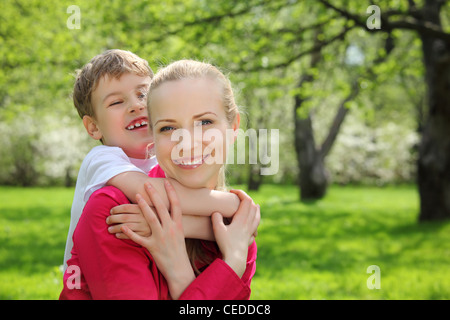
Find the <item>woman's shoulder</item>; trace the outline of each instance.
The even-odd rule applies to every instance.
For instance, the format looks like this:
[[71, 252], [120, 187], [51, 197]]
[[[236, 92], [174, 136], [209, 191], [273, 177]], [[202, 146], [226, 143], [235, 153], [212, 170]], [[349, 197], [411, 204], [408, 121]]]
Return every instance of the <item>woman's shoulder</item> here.
[[120, 204], [125, 203], [129, 203], [129, 200], [121, 190], [113, 186], [106, 186], [97, 190], [93, 193], [89, 199], [89, 201], [94, 200], [103, 200], [110, 199], [119, 202]]
[[83, 213], [89, 212], [93, 212], [97, 215], [108, 215], [112, 207], [123, 204], [128, 204], [130, 202], [123, 192], [117, 188], [112, 186], [107, 186], [97, 190], [91, 195], [86, 204], [84, 208]]

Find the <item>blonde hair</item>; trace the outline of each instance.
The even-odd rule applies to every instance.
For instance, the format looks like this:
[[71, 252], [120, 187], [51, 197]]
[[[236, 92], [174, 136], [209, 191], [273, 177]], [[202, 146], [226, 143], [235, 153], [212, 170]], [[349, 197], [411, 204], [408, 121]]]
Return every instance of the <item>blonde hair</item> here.
[[101, 78], [106, 75], [119, 79], [124, 73], [131, 73], [143, 77], [147, 76], [153, 79], [153, 73], [146, 60], [141, 58], [132, 52], [116, 49], [112, 49], [104, 52], [91, 59], [81, 70], [77, 70], [76, 80], [74, 85], [73, 94], [73, 99], [74, 105], [81, 119], [86, 115], [95, 117], [94, 110], [91, 99], [92, 97], [92, 92], [96, 89]]
[[[228, 123], [231, 125], [234, 121], [239, 113], [238, 107], [235, 102], [234, 96], [231, 84], [228, 78], [216, 67], [208, 63], [191, 60], [180, 60], [170, 64], [158, 71], [154, 77], [150, 86], [147, 103], [149, 110], [149, 115], [152, 99], [152, 92], [164, 83], [177, 80], [207, 78], [215, 81], [221, 87], [222, 101]], [[197, 267], [196, 263], [205, 264], [209, 264], [212, 262], [205, 251], [210, 249], [204, 246], [200, 240], [190, 239], [186, 239], [186, 247], [191, 264], [198, 275], [200, 273]], [[223, 191], [227, 190], [225, 175], [225, 164], [220, 168], [218, 182], [215, 189]]]

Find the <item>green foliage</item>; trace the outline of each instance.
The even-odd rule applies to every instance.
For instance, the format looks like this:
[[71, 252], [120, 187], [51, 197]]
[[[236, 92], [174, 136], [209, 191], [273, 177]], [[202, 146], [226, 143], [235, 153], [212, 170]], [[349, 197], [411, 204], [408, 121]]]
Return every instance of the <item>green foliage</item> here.
[[[266, 181], [282, 181], [296, 175], [297, 171], [293, 145], [293, 105], [295, 95], [307, 99], [298, 112], [299, 117], [323, 113], [333, 116], [339, 104], [350, 92], [353, 81], [357, 80], [361, 88], [359, 95], [349, 106], [353, 109], [364, 109], [362, 122], [373, 122], [375, 118], [407, 125], [407, 129], [415, 128], [410, 124], [418, 121], [421, 101], [425, 95], [420, 42], [416, 35], [402, 30], [393, 30], [395, 47], [384, 63], [373, 63], [387, 52], [384, 47], [386, 34], [367, 31], [346, 20], [317, 2], [309, 1], [260, 0], [242, 1], [206, 1], [174, 0], [161, 2], [116, 0], [112, 1], [86, 0], [75, 2], [81, 13], [80, 29], [69, 29], [66, 23], [70, 15], [66, 9], [75, 3], [68, 1], [18, 1], [6, 1], [0, 13], [0, 121], [11, 133], [2, 137], [1, 146], [11, 145], [13, 130], [21, 114], [34, 118], [34, 131], [38, 132], [42, 143], [31, 141], [24, 144], [44, 151], [46, 134], [53, 136], [63, 131], [84, 133], [70, 99], [74, 71], [81, 67], [95, 55], [111, 48], [130, 50], [147, 59], [155, 71], [162, 65], [181, 58], [191, 58], [209, 61], [216, 64], [229, 74], [237, 93], [238, 104], [244, 106], [250, 124], [255, 128], [279, 129], [283, 156], [279, 174], [274, 177], [264, 177]], [[327, 42], [337, 36], [345, 27], [352, 28], [344, 37], [321, 49], [321, 61], [315, 68], [310, 67], [312, 49], [316, 40]], [[80, 138], [69, 135], [68, 140], [55, 142], [55, 148], [63, 144], [81, 148], [78, 156], [71, 153], [62, 161], [71, 162], [69, 167], [76, 168], [86, 149], [79, 145]], [[348, 9], [365, 19], [369, 1], [337, 1], [335, 5]], [[351, 46], [359, 47], [364, 56], [364, 65], [349, 65], [345, 63], [347, 49]], [[381, 13], [394, 9], [406, 11], [407, 1], [380, 1]], [[37, 175], [46, 174], [42, 168], [57, 166], [56, 158], [49, 157], [46, 163], [38, 164]], [[239, 180], [247, 176], [248, 167], [234, 167], [233, 175]], [[314, 126], [318, 136], [325, 137], [329, 127], [329, 123]], [[306, 73], [315, 79], [299, 88], [298, 82]], [[53, 131], [42, 127], [42, 123], [53, 122]], [[13, 178], [1, 178], [0, 183], [9, 183]], [[37, 177], [36, 183], [50, 180], [45, 177]], [[443, 14], [444, 25], [448, 20], [448, 14]], [[401, 101], [406, 89], [408, 98]], [[29, 147], [23, 155], [33, 153]], [[12, 154], [11, 150], [5, 148], [4, 153]], [[50, 116], [53, 120], [39, 121]], [[400, 117], [406, 121], [396, 121]]]

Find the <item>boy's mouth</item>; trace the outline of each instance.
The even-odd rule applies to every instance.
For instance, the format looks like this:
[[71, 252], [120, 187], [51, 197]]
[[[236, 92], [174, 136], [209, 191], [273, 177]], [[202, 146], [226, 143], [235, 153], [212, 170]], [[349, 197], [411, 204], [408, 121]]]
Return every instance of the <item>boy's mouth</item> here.
[[138, 129], [145, 128], [148, 126], [148, 118], [146, 117], [140, 117], [136, 119], [135, 119], [129, 123], [126, 127], [127, 130], [134, 130]]

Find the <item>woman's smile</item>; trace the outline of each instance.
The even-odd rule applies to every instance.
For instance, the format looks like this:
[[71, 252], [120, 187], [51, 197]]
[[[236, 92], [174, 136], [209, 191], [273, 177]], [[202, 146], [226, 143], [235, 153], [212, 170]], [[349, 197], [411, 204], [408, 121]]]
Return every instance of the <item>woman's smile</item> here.
[[195, 169], [199, 167], [204, 164], [206, 159], [210, 157], [210, 154], [207, 154], [207, 155], [194, 158], [185, 158], [173, 159], [173, 163], [179, 167], [179, 168], [186, 169]]

